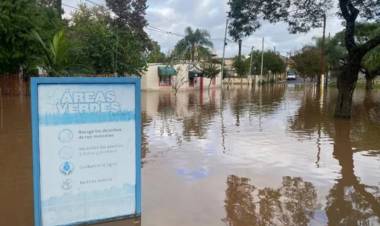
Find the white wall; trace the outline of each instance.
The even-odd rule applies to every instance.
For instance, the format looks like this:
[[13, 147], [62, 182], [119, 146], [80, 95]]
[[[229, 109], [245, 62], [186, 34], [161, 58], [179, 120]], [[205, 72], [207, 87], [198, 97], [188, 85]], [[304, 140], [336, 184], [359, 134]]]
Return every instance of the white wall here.
[[[143, 90], [151, 90], [149, 91], [158, 90], [171, 90], [173, 87], [163, 86], [159, 86], [158, 66], [165, 66], [161, 64], [149, 64], [146, 72], [142, 76], [141, 85]], [[200, 89], [201, 80], [202, 78], [197, 78], [196, 86], [191, 87], [188, 81], [189, 64], [179, 64], [174, 66], [178, 73], [177, 76], [172, 76], [172, 85], [175, 86], [177, 78], [180, 81], [185, 81], [179, 90], [187, 90]], [[212, 83], [211, 87], [220, 87], [222, 77], [220, 72], [216, 79], [215, 86]], [[211, 79], [203, 78], [203, 86], [204, 89], [208, 88], [209, 83]]]

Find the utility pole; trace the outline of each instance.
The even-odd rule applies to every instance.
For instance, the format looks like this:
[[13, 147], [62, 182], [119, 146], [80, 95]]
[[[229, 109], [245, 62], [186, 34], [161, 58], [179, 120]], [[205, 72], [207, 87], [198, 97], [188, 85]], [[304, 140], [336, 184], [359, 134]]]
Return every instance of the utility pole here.
[[261, 62], [261, 71], [260, 75], [261, 79], [263, 78], [263, 74], [264, 60], [264, 41], [265, 41], [263, 36], [262, 41], [262, 47]]
[[242, 39], [239, 39], [238, 42], [238, 48], [239, 46], [238, 50], [239, 49], [238, 53], [238, 57], [239, 61], [241, 60], [242, 46]]
[[116, 25], [115, 36], [115, 41], [113, 57], [113, 76], [116, 77], [118, 76], [118, 53], [119, 39], [118, 35], [119, 35], [118, 29], [118, 25]]
[[253, 56], [253, 51], [254, 47], [252, 46], [251, 50], [250, 59], [250, 64], [249, 71], [251, 79], [252, 81], [252, 75], [253, 77], [252, 70]]
[[63, 14], [62, 5], [62, 0], [56, 0], [56, 9], [58, 13], [60, 19], [62, 19], [62, 12]]
[[116, 47], [115, 50], [116, 48], [115, 53], [115, 72], [116, 76], [115, 77], [119, 76], [118, 75], [118, 54], [119, 40], [118, 31], [117, 29], [116, 36], [116, 44], [115, 42]]
[[322, 85], [321, 84], [321, 81], [323, 76], [327, 76], [325, 74], [325, 42], [326, 24], [326, 14], [324, 14], [323, 17], [323, 33], [321, 47], [320, 67], [320, 76], [318, 78], [318, 86]]
[[[222, 75], [221, 82], [221, 88], [223, 85], [224, 71], [225, 57], [225, 53], [227, 42], [227, 33], [229, 21], [229, 17], [228, 16], [230, 15], [228, 15], [226, 20], [225, 33], [223, 45], [223, 52], [221, 68], [221, 77]], [[230, 1], [229, 2], [230, 4]]]
[[[330, 69], [328, 69], [327, 74], [325, 71], [325, 87], [329, 86], [328, 85], [329, 79]], [[331, 40], [331, 37], [329, 32], [328, 39], [329, 40]]]

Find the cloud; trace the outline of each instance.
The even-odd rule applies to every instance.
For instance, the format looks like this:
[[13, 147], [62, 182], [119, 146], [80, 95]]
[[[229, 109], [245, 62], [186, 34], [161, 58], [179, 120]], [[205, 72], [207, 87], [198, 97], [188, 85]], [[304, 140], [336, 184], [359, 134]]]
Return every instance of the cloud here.
[[[175, 33], [183, 34], [186, 27], [190, 27], [204, 29], [208, 30], [211, 35], [214, 46], [214, 52], [221, 56], [223, 48], [223, 40], [225, 29], [226, 17], [228, 9], [227, 0], [148, 0], [147, 19], [151, 26], [167, 31]], [[322, 36], [322, 29], [315, 29], [305, 34], [301, 34], [293, 35], [288, 33], [287, 26], [285, 23], [271, 24], [264, 22], [262, 27], [251, 36], [243, 40], [243, 54], [249, 54], [252, 45], [256, 49], [261, 49], [261, 39], [265, 36], [265, 49], [274, 49], [285, 55], [289, 52], [295, 51], [307, 44], [312, 44], [312, 38], [318, 36]], [[169, 52], [182, 37], [155, 31], [151, 29], [145, 29], [151, 38], [160, 44], [163, 52]], [[329, 16], [327, 22], [327, 34], [333, 35], [342, 29], [339, 19], [334, 16]], [[234, 57], [238, 51], [238, 47], [236, 43], [229, 43], [226, 49], [226, 57]], [[91, 0], [99, 3], [104, 5], [104, 0]], [[76, 0], [66, 0], [75, 6]]]
[[[188, 26], [195, 28], [199, 28], [208, 30], [213, 38], [214, 46], [214, 51], [220, 56], [222, 55], [223, 41], [226, 17], [226, 12], [228, 11], [227, 0], [195, 0], [191, 1], [175, 0], [150, 0], [147, 12], [147, 17], [150, 25], [172, 32], [179, 33], [183, 33], [184, 29]], [[314, 29], [307, 33], [303, 34], [289, 34], [286, 24], [282, 23], [275, 24], [271, 24], [264, 22], [262, 27], [251, 36], [243, 40], [243, 53], [248, 54], [252, 46], [256, 49], [261, 49], [262, 37], [265, 37], [265, 49], [275, 49], [285, 55], [289, 52], [293, 52], [301, 48], [305, 45], [313, 43], [313, 37], [322, 36], [322, 29]], [[180, 37], [173, 36], [168, 34], [147, 30], [152, 39], [158, 41], [165, 52], [169, 51], [173, 48]], [[327, 21], [327, 28], [326, 33], [333, 35], [342, 29], [339, 19], [334, 16], [330, 16]], [[236, 43], [229, 43], [226, 49], [226, 56], [231, 57], [237, 55], [238, 47]]]

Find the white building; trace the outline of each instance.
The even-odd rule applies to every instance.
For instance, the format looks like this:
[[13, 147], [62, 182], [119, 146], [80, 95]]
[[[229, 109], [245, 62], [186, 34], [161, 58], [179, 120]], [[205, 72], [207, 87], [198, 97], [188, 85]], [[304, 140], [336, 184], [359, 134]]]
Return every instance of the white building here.
[[142, 90], [169, 90], [173, 89], [184, 90], [192, 90], [196, 89], [200, 90], [204, 89], [208, 89], [208, 87], [213, 88], [220, 87], [221, 81], [221, 72], [217, 77], [211, 81], [209, 79], [202, 76], [202, 70], [199, 65], [187, 64], [180, 64], [172, 66], [165, 65], [161, 64], [149, 64], [146, 72], [142, 76], [141, 82]]

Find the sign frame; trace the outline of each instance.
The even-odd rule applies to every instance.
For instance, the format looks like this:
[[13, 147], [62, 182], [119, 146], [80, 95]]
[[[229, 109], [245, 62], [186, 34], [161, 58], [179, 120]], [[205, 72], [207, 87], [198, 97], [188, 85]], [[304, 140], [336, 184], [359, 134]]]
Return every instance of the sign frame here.
[[77, 222], [73, 225], [84, 224], [94, 224], [115, 221], [128, 219], [141, 216], [141, 82], [140, 78], [134, 76], [132, 77], [32, 77], [30, 83], [31, 107], [32, 136], [33, 162], [33, 186], [34, 208], [34, 226], [42, 226], [41, 194], [40, 173], [40, 159], [39, 128], [38, 89], [39, 85], [93, 85], [91, 84], [100, 85], [135, 85], [135, 146], [136, 168], [135, 170], [136, 174], [135, 197], [135, 214], [130, 215], [98, 220], [83, 222]]

